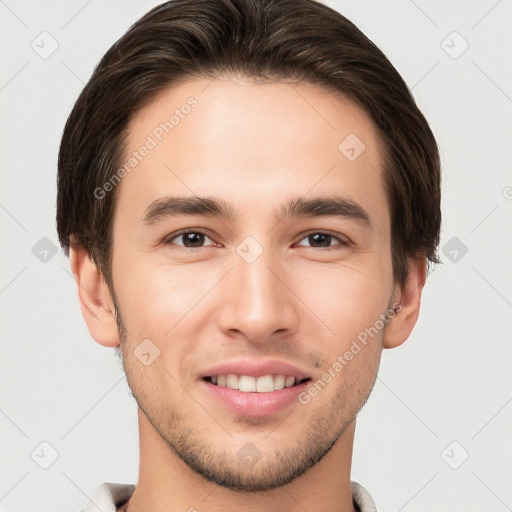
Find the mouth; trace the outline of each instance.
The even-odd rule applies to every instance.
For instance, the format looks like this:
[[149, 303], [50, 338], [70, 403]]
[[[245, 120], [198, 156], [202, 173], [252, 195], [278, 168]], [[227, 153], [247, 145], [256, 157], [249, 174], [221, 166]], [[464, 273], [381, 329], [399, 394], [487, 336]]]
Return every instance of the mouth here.
[[281, 390], [287, 388], [291, 388], [302, 384], [311, 380], [310, 377], [302, 378], [289, 375], [279, 374], [269, 374], [260, 376], [244, 375], [231, 373], [226, 374], [207, 376], [203, 377], [203, 380], [216, 386], [236, 390], [243, 393], [269, 393]]
[[278, 414], [298, 403], [298, 395], [306, 389], [312, 379], [312, 375], [307, 369], [285, 360], [267, 358], [263, 359], [240, 358], [226, 361], [206, 369], [198, 376], [204, 391], [215, 403], [219, 403], [239, 416], [278, 418]]

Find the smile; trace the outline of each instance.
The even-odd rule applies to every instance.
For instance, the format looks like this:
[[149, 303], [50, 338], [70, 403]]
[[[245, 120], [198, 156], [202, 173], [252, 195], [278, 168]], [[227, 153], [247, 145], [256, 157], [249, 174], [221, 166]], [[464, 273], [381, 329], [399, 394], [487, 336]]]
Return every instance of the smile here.
[[215, 385], [246, 393], [267, 393], [277, 391], [285, 388], [289, 388], [309, 380], [309, 378], [301, 379], [293, 376], [279, 375], [265, 375], [257, 377], [248, 375], [239, 375], [231, 373], [224, 375], [217, 375], [204, 378], [209, 382]]

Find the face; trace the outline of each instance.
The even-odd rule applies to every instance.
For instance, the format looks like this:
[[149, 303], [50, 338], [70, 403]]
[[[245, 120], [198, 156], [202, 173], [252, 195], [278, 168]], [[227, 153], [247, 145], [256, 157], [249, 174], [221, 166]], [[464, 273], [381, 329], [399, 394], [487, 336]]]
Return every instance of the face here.
[[358, 107], [347, 100], [310, 85], [293, 86], [283, 83], [255, 83], [223, 76], [215, 81], [195, 79], [167, 90], [132, 118], [125, 162], [129, 171], [118, 186], [113, 229], [113, 288], [122, 326], [121, 347], [127, 380], [142, 412], [169, 448], [198, 473], [223, 486], [250, 491], [269, 489], [288, 483], [319, 461], [335, 444], [365, 402], [374, 384], [382, 350], [383, 324], [394, 297], [390, 243], [390, 215], [383, 182], [381, 148], [372, 120]]

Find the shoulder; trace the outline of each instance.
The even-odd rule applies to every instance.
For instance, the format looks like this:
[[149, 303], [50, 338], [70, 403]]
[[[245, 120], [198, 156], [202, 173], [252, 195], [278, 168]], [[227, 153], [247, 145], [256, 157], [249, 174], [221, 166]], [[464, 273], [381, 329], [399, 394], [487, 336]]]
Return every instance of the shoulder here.
[[103, 512], [117, 512], [119, 506], [123, 505], [131, 496], [135, 488], [135, 484], [127, 484], [106, 482], [100, 485], [87, 505], [79, 512], [97, 512], [99, 508]]
[[375, 504], [369, 492], [360, 484], [358, 482], [352, 481], [351, 484], [351, 489], [354, 503], [358, 508], [360, 512], [378, 512]]

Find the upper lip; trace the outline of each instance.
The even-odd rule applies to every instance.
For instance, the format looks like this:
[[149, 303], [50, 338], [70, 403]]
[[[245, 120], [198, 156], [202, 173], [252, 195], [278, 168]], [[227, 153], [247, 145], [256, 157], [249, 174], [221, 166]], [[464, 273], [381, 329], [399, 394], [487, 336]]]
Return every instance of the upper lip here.
[[273, 359], [258, 360], [252, 359], [239, 359], [221, 363], [207, 369], [200, 374], [200, 378], [222, 375], [232, 374], [258, 377], [266, 375], [277, 375], [292, 376], [298, 379], [304, 379], [309, 377], [308, 373], [295, 365], [285, 361]]

